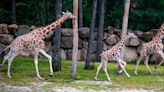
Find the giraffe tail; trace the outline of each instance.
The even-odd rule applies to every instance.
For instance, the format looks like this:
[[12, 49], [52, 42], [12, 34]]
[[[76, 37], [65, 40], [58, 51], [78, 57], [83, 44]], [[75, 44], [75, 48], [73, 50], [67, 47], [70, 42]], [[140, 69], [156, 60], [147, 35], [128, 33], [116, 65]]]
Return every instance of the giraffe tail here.
[[[0, 61], [2, 62], [5, 55], [5, 51], [10, 48], [10, 45], [8, 46], [1, 52], [0, 53]], [[2, 65], [0, 63], [0, 69]]]

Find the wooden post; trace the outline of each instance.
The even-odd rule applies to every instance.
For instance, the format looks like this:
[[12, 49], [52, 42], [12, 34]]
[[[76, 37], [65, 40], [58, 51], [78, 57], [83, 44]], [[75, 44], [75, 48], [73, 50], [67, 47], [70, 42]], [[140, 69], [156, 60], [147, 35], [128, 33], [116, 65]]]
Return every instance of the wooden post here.
[[[121, 39], [123, 39], [127, 34], [128, 25], [129, 11], [130, 4], [130, 0], [125, 0], [124, 13], [123, 19], [122, 28]], [[124, 46], [121, 54], [121, 57], [124, 61], [124, 56], [125, 48]], [[120, 66], [119, 69], [120, 71]]]
[[75, 77], [76, 75], [77, 60], [78, 48], [78, 19], [77, 21], [78, 17], [78, 0], [74, 0], [73, 3], [73, 15], [77, 18], [72, 19], [73, 27], [73, 46], [72, 61], [72, 77]]

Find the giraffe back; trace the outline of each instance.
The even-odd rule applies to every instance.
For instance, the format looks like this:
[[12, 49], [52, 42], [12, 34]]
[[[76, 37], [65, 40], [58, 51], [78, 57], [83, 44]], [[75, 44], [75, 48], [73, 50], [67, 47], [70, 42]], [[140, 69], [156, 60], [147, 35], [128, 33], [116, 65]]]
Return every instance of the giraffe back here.
[[18, 37], [9, 45], [13, 52], [15, 53], [24, 55], [29, 54], [34, 54], [36, 48], [44, 49], [45, 48], [45, 44], [43, 40], [31, 33], [27, 33], [29, 34], [22, 35]]

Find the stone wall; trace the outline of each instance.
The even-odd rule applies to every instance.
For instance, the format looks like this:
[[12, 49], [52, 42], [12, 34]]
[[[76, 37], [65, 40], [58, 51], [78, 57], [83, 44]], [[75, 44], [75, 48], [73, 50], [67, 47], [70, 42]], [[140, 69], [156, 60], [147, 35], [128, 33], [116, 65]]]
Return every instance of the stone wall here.
[[[1, 53], [3, 49], [13, 41], [17, 36], [30, 32], [35, 26], [19, 25], [13, 24], [9, 25], [5, 24], [0, 24], [0, 53]], [[126, 42], [125, 54], [125, 58], [127, 62], [137, 60], [137, 59], [139, 55], [139, 51], [141, 44], [142, 44], [150, 40], [154, 35], [156, 30], [154, 30], [147, 32], [143, 32], [138, 30], [134, 30], [131, 32], [134, 32], [138, 37], [138, 39], [130, 39], [130, 40]], [[68, 28], [63, 28], [61, 34], [61, 55], [62, 59], [71, 59], [72, 55], [72, 45], [73, 47], [72, 40], [73, 42], [72, 35], [73, 37], [72, 29]], [[104, 51], [111, 48], [114, 45], [120, 40], [120, 30], [116, 30], [116, 29], [110, 26], [104, 31], [104, 35], [103, 42], [104, 40], [104, 45], [103, 49]], [[87, 49], [89, 32], [89, 28], [83, 27], [85, 28], [79, 28], [79, 45], [78, 56], [78, 60], [85, 60]], [[92, 47], [93, 49], [92, 60], [95, 60], [96, 54], [96, 41], [97, 35], [95, 31], [93, 37], [94, 35], [93, 47]], [[51, 51], [51, 44], [50, 39], [46, 39], [46, 49], [45, 49], [49, 54], [53, 53]], [[150, 60], [155, 62], [156, 58], [155, 56], [151, 56]], [[130, 29], [129, 31], [131, 31]]]

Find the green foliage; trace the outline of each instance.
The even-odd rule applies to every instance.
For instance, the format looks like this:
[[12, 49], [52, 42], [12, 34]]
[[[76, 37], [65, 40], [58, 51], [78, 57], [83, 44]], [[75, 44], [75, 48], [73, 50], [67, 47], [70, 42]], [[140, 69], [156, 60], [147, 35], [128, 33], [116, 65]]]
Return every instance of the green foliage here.
[[[164, 0], [131, 0], [130, 12], [129, 19], [129, 29], [138, 30], [148, 31], [151, 29], [155, 28], [159, 28], [160, 24], [164, 21]], [[55, 20], [54, 6], [55, 4], [54, 0], [16, 0], [16, 10], [17, 24], [23, 24], [40, 26], [48, 24]], [[104, 27], [106, 27], [110, 25], [115, 27], [117, 28], [121, 28], [122, 24], [122, 20], [124, 11], [124, 6], [125, 0], [106, 0], [106, 5], [105, 22]], [[11, 17], [11, 9], [10, 4], [10, 0], [3, 0], [0, 4], [0, 23], [4, 22], [10, 24], [11, 22], [10, 15]], [[90, 26], [91, 16], [92, 4], [92, 0], [82, 0], [83, 2], [83, 20], [84, 26], [88, 27]], [[63, 11], [68, 10], [72, 12], [73, 4], [73, 0], [63, 0]], [[72, 23], [71, 21], [66, 21], [63, 25], [63, 27], [71, 27]], [[36, 10], [39, 9], [39, 11]]]

